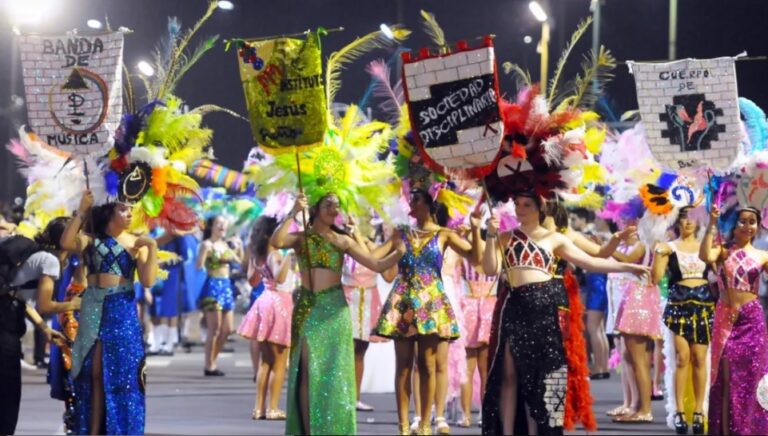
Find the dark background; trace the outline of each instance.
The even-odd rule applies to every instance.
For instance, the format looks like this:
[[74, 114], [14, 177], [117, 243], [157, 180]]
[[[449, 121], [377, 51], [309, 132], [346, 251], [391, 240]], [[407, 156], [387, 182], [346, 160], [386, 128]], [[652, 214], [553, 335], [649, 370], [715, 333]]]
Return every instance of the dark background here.
[[[380, 23], [400, 23], [415, 31], [404, 45], [416, 50], [431, 43], [422, 29], [419, 8], [434, 12], [449, 42], [491, 33], [496, 35], [496, 54], [500, 63], [509, 60], [528, 68], [536, 81], [539, 74], [539, 59], [536, 50], [541, 28], [528, 11], [527, 0], [235, 0], [235, 9], [231, 11], [217, 10], [197, 37], [219, 33], [223, 38], [266, 36], [303, 31], [308, 28], [344, 26], [346, 31], [330, 34], [323, 40], [325, 57], [356, 37], [378, 29]], [[745, 50], [752, 56], [768, 55], [768, 2], [764, 0], [679, 0], [677, 58], [735, 55]], [[57, 17], [27, 30], [48, 33], [61, 32], [75, 28], [86, 29], [86, 19], [107, 17], [113, 29], [124, 25], [135, 32], [126, 36], [125, 62], [133, 74], [139, 59], [149, 59], [152, 51], [165, 32], [168, 16], [178, 16], [184, 28], [194, 24], [206, 7], [206, 0], [57, 0], [62, 3]], [[603, 0], [601, 42], [610, 49], [618, 60], [662, 60], [667, 58], [668, 0]], [[176, 93], [193, 107], [205, 103], [217, 104], [247, 114], [234, 53], [223, 51], [222, 44], [208, 53], [182, 80]], [[222, 114], [206, 116], [205, 123], [215, 131], [213, 144], [220, 163], [239, 170], [253, 143], [248, 123]], [[550, 70], [554, 66], [566, 42], [579, 22], [591, 14], [588, 0], [542, 0], [553, 21], [550, 54]], [[12, 93], [23, 96], [21, 73], [8, 19], [4, 14], [0, 20], [0, 108], [9, 108]], [[751, 99], [764, 108], [768, 108], [768, 61], [737, 61], [739, 94]], [[634, 83], [625, 66], [619, 64], [615, 79], [609, 86], [601, 112], [609, 121], [636, 107]], [[372, 59], [389, 57], [390, 53], [379, 51], [356, 63], [342, 74], [343, 86], [335, 101], [348, 103], [359, 102], [370, 80], [363, 68]], [[23, 180], [16, 174], [11, 155], [3, 149], [0, 153], [0, 200], [8, 200], [24, 192]], [[23, 108], [16, 113], [0, 110], [0, 144], [4, 144], [27, 119]], [[565, 78], [576, 73], [582, 55], [591, 48], [591, 29], [576, 48]], [[514, 81], [501, 74], [501, 92], [514, 93]], [[534, 43], [524, 44], [524, 35], [531, 35]]]

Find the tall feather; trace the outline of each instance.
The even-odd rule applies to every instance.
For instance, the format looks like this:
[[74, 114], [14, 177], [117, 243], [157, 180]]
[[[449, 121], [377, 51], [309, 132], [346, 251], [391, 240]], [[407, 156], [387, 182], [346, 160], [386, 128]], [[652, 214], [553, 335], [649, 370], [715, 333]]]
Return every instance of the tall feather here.
[[585, 33], [592, 22], [592, 18], [590, 17], [581, 22], [576, 29], [558, 61], [553, 77], [549, 84], [549, 89], [548, 104], [551, 108], [554, 100], [554, 99], [557, 94], [559, 82], [564, 70], [565, 65], [574, 47]]
[[505, 74], [512, 74], [515, 79], [517, 89], [520, 89], [532, 86], [532, 81], [530, 73], [528, 70], [524, 70], [520, 65], [509, 62], [506, 62], [502, 64]]
[[427, 34], [431, 39], [436, 46], [441, 47], [445, 47], [447, 44], [445, 38], [444, 32], [437, 21], [434, 14], [421, 9], [420, 13], [423, 20], [424, 29]]
[[[188, 30], [183, 36], [177, 39], [172, 52], [164, 69], [162, 81], [158, 80], [159, 84], [154, 98], [163, 99], [168, 93], [172, 93], [178, 81], [187, 70], [212, 46], [210, 41], [218, 39], [218, 35], [203, 42], [196, 52], [190, 58], [186, 53], [186, 49], [192, 38], [212, 15], [218, 6], [217, 0], [209, 0], [208, 6], [206, 11], [193, 27]], [[162, 59], [161, 55], [155, 57]]]
[[753, 102], [740, 96], [739, 101], [739, 109], [744, 121], [751, 146], [750, 153], [753, 153], [764, 150], [768, 144], [768, 125], [765, 112]]
[[341, 86], [341, 70], [348, 64], [352, 62], [364, 54], [378, 48], [390, 47], [401, 42], [407, 38], [411, 32], [404, 28], [397, 26], [392, 26], [392, 31], [394, 35], [394, 39], [390, 39], [380, 31], [373, 32], [355, 40], [338, 51], [331, 54], [328, 60], [326, 68], [326, 97], [329, 108]]
[[599, 98], [603, 93], [605, 85], [614, 77], [613, 71], [616, 66], [616, 60], [607, 48], [600, 46], [598, 53], [591, 51], [584, 58], [581, 65], [582, 71], [561, 93], [561, 95], [569, 95], [561, 102], [573, 108], [593, 109]]
[[402, 86], [402, 81], [398, 81], [393, 87], [390, 81], [391, 72], [389, 67], [383, 59], [379, 59], [370, 62], [365, 69], [373, 77], [373, 95], [382, 99], [379, 107], [387, 116], [389, 122], [394, 125], [398, 122], [401, 112], [401, 106], [404, 102], [404, 94]]

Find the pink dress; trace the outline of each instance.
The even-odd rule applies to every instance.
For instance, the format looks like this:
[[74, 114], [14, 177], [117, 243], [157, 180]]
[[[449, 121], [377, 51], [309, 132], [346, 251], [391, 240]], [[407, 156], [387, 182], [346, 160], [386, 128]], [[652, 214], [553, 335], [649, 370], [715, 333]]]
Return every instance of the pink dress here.
[[371, 341], [371, 334], [381, 313], [382, 305], [377, 285], [377, 273], [361, 265], [349, 256], [345, 256], [341, 282], [343, 286], [351, 314], [354, 339], [367, 342]]
[[[662, 311], [660, 299], [660, 293], [658, 287], [647, 281], [642, 281], [632, 274], [621, 273], [611, 277], [617, 280], [619, 288], [622, 293], [622, 299], [616, 315], [615, 330], [623, 334], [645, 336], [654, 339], [661, 339], [661, 325]], [[642, 264], [649, 264], [650, 252], [646, 249], [646, 255]]]
[[294, 277], [294, 272], [290, 269], [283, 283], [277, 284], [275, 280], [275, 272], [279, 271], [281, 262], [277, 250], [269, 254], [266, 264], [256, 266], [261, 274], [265, 289], [242, 320], [237, 333], [246, 338], [262, 342], [267, 342], [288, 347], [291, 343], [291, 326], [293, 306], [292, 294], [295, 282]]
[[496, 302], [497, 276], [488, 276], [481, 274], [471, 266], [469, 262], [464, 260], [461, 266], [461, 272], [466, 284], [465, 292], [461, 302], [461, 307], [464, 319], [465, 343], [465, 348], [478, 348], [489, 343], [492, 316]]

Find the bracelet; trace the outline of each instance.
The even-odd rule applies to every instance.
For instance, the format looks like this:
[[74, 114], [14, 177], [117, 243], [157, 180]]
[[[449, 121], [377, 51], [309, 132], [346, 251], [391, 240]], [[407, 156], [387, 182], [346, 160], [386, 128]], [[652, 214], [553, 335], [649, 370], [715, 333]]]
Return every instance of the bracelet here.
[[498, 237], [498, 232], [493, 234], [489, 233], [486, 234], [486, 238], [489, 238], [494, 239]]

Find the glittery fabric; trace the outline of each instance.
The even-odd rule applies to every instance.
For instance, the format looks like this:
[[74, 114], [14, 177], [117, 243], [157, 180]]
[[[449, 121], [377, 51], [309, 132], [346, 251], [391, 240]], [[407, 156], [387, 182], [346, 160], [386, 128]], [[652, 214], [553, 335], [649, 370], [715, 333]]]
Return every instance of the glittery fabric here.
[[606, 274], [587, 272], [585, 276], [585, 289], [586, 293], [585, 300], [586, 310], [599, 311], [606, 312], [608, 308], [607, 283], [607, 278]]
[[407, 231], [402, 231], [407, 251], [398, 264], [399, 272], [392, 289], [384, 305], [375, 330], [375, 334], [386, 337], [395, 338], [435, 334], [444, 339], [457, 339], [460, 333], [459, 324], [449, 299], [445, 292], [441, 275], [443, 260], [438, 241], [438, 233], [434, 232], [428, 239], [423, 239], [421, 246], [407, 237]]
[[[85, 291], [81, 308], [80, 327], [73, 351], [73, 371], [75, 405], [75, 434], [89, 434], [91, 410], [92, 375], [95, 339], [102, 343], [102, 359], [104, 395], [105, 434], [143, 434], [145, 417], [145, 393], [144, 384], [145, 358], [141, 328], [133, 299], [131, 284], [114, 288], [102, 288], [90, 287]], [[82, 365], [78, 364], [81, 353], [84, 358]], [[93, 294], [98, 294], [101, 298], [92, 298]], [[99, 310], [95, 310], [95, 305], [100, 306]]]
[[300, 360], [302, 347], [306, 348], [308, 374], [302, 374], [309, 382], [309, 415], [310, 423], [309, 434], [332, 434], [347, 435], [356, 434], [356, 391], [352, 327], [349, 309], [341, 285], [314, 292], [302, 288], [299, 292], [293, 315], [292, 345], [291, 349], [288, 380], [286, 434], [293, 435], [302, 434], [298, 397]]
[[202, 311], [231, 311], [234, 307], [234, 296], [230, 278], [221, 278], [209, 276], [204, 285], [199, 301], [199, 306]]
[[669, 287], [668, 301], [664, 309], [662, 318], [664, 323], [674, 334], [682, 337], [689, 343], [708, 345], [711, 340], [714, 311], [716, 298], [712, 295], [709, 284], [693, 287], [688, 287], [678, 284], [674, 284]]
[[[330, 242], [326, 240], [320, 235], [309, 229], [304, 234], [307, 240], [307, 244], [301, 244], [297, 254], [299, 266], [302, 271], [308, 271], [312, 268], [320, 268], [327, 269], [338, 272], [342, 272], [344, 254]], [[307, 255], [307, 246], [309, 252]]]
[[750, 256], [748, 250], [740, 249], [729, 254], [719, 271], [718, 280], [721, 289], [730, 289], [757, 294], [759, 287], [759, 280], [762, 269], [762, 265], [760, 261]]
[[564, 291], [559, 280], [553, 280], [521, 286], [498, 294], [507, 294], [500, 312], [499, 335], [489, 371], [482, 411], [483, 420], [482, 427], [483, 434], [502, 434], [501, 412], [500, 407], [501, 389], [504, 378], [504, 347], [508, 346], [514, 360], [518, 386], [515, 434], [527, 434], [526, 414], [524, 406], [528, 406], [532, 418], [537, 422], [538, 434], [562, 434], [564, 417], [567, 381], [567, 368], [558, 316], [557, 302]]
[[255, 302], [243, 319], [237, 331], [243, 337], [261, 342], [268, 342], [279, 345], [290, 346], [291, 342], [291, 323], [293, 307], [292, 295], [289, 293], [266, 289]]
[[541, 270], [550, 273], [553, 268], [554, 256], [550, 251], [543, 248], [527, 235], [518, 228], [512, 232], [512, 237], [506, 252], [509, 267], [523, 267]]
[[[711, 385], [709, 401], [709, 434], [724, 434], [721, 421], [723, 406], [729, 410], [729, 427], [726, 431], [731, 434], [768, 434], [768, 411], [762, 407], [758, 401], [757, 394], [758, 383], [768, 372], [768, 335], [763, 311], [759, 301], [755, 299], [743, 305], [739, 309], [731, 307], [719, 300], [716, 307], [712, 345]], [[723, 372], [722, 364], [726, 359], [728, 363], [729, 397], [723, 398], [723, 389], [726, 376]]]
[[622, 280], [622, 286], [623, 296], [616, 317], [616, 330], [621, 333], [648, 337], [656, 339], [661, 338], [661, 320], [662, 314], [659, 291], [657, 286], [639, 282], [635, 280]]
[[136, 261], [115, 238], [109, 237], [104, 239], [95, 238], [92, 244], [87, 247], [86, 254], [87, 266], [90, 274], [99, 273], [116, 275], [125, 278], [129, 280], [133, 280], [136, 267]]
[[[490, 337], [491, 325], [494, 308], [497, 300], [496, 295], [497, 281], [495, 276], [482, 276], [483, 280], [466, 280], [467, 288], [468, 291], [461, 300], [461, 309], [463, 314], [465, 347], [470, 348], [477, 348], [487, 344]], [[492, 280], [484, 280], [487, 277]], [[481, 277], [472, 277], [476, 279]]]

